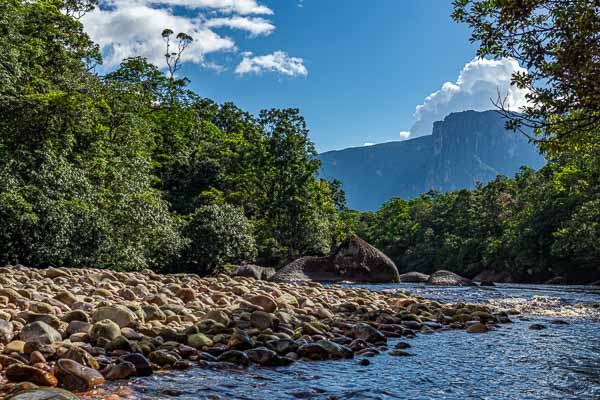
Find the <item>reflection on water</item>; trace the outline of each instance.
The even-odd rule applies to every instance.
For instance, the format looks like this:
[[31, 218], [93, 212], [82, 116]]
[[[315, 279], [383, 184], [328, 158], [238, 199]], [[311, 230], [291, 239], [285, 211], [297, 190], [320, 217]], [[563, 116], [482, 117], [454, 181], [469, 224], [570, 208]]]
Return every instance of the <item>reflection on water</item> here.
[[[131, 398], [150, 399], [362, 399], [600, 399], [600, 355], [599, 292], [583, 288], [564, 288], [548, 286], [528, 287], [516, 285], [503, 285], [496, 288], [436, 288], [406, 284], [402, 285], [370, 287], [376, 290], [402, 288], [414, 294], [444, 302], [484, 302], [528, 312], [521, 317], [516, 317], [513, 324], [503, 325], [498, 329], [482, 335], [471, 335], [459, 330], [419, 335], [411, 341], [413, 357], [392, 357], [385, 354], [371, 358], [369, 367], [360, 366], [357, 359], [332, 362], [299, 362], [292, 366], [278, 369], [251, 368], [246, 371], [220, 371], [195, 369], [184, 372], [172, 372], [134, 381], [130, 384]], [[544, 323], [548, 329], [535, 332], [527, 328], [534, 323]], [[559, 316], [569, 324], [551, 323]]]

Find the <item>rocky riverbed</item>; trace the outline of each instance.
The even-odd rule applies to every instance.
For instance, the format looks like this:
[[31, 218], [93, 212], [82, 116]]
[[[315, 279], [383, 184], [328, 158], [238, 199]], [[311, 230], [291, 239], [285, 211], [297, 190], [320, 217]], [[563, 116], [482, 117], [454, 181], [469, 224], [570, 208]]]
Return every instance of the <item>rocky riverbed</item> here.
[[[465, 330], [470, 333], [484, 333], [510, 321], [508, 314], [480, 304], [447, 304], [412, 296], [400, 290], [382, 291], [307, 283], [279, 283], [259, 281], [251, 278], [222, 276], [204, 279], [194, 275], [160, 275], [150, 271], [123, 273], [91, 269], [31, 269], [18, 266], [0, 268], [0, 383], [3, 396], [13, 399], [70, 399], [71, 393], [101, 390], [106, 381], [120, 381], [153, 374], [158, 371], [198, 368], [214, 370], [242, 370], [252, 365], [275, 368], [290, 365], [299, 360], [327, 360], [354, 359], [357, 364], [369, 364], [367, 357], [382, 353], [399, 357], [411, 355], [407, 341], [417, 334], [448, 330]], [[393, 337], [394, 347], [387, 345]]]

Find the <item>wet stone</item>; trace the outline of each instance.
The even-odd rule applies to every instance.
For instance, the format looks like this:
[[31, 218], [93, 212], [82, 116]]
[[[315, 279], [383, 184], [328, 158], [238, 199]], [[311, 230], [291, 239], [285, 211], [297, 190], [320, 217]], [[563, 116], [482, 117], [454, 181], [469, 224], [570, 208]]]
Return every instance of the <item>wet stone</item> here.
[[82, 365], [72, 360], [66, 359], [59, 359], [54, 366], [54, 374], [58, 380], [59, 386], [65, 389], [75, 392], [85, 392], [91, 390], [97, 386], [103, 384], [105, 381], [104, 377], [96, 370]]
[[10, 365], [6, 370], [5, 373], [7, 379], [12, 382], [22, 382], [27, 381], [42, 386], [47, 386], [51, 387], [57, 385], [57, 378], [51, 373], [38, 368], [18, 363]]
[[124, 362], [129, 362], [133, 364], [135, 368], [136, 372], [136, 376], [149, 376], [153, 374], [152, 367], [150, 361], [146, 357], [141, 354], [137, 353], [129, 353], [131, 354], [124, 355], [120, 357], [120, 360]]

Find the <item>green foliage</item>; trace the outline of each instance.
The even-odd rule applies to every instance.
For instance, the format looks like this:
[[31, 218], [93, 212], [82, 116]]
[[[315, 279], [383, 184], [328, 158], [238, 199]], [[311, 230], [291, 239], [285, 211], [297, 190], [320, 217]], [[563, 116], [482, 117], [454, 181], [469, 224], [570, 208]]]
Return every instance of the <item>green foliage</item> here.
[[95, 7], [95, 0], [10, 0], [0, 3], [0, 42], [4, 51], [0, 66], [0, 234], [0, 264], [18, 262], [35, 266], [54, 265], [68, 266], [85, 265], [126, 270], [149, 268], [185, 267], [203, 273], [226, 262], [253, 261], [258, 246], [262, 257], [276, 264], [287, 262], [292, 256], [326, 252], [344, 228], [338, 221], [336, 208], [344, 202], [340, 187], [317, 179], [318, 163], [303, 120], [297, 110], [269, 110], [257, 118], [229, 103], [218, 105], [187, 89], [188, 78], [176, 76], [182, 54], [193, 39], [184, 33], [163, 30], [169, 69], [167, 74], [141, 57], [126, 58], [117, 70], [99, 77], [92, 67], [101, 61], [97, 46], [86, 35], [78, 18]]
[[[497, 181], [475, 191], [468, 207], [476, 210], [472, 216], [480, 228], [465, 237], [462, 232], [455, 234], [461, 223], [452, 216], [452, 234], [462, 238], [463, 244], [454, 249], [469, 247], [465, 240], [471, 239], [473, 260], [478, 269], [489, 267], [510, 269], [517, 274], [540, 277], [561, 275], [578, 281], [600, 277], [599, 202], [600, 120], [600, 101], [597, 84], [600, 80], [598, 62], [600, 55], [598, 2], [594, 0], [455, 0], [453, 18], [472, 27], [471, 40], [479, 43], [479, 56], [512, 57], [529, 71], [513, 75], [513, 84], [528, 91], [529, 106], [517, 114], [509, 112], [503, 98], [498, 99], [497, 106], [510, 117], [508, 127], [517, 130], [526, 127], [533, 128], [536, 136], [531, 138], [554, 161], [538, 172], [523, 169], [514, 180]], [[444, 257], [442, 262], [450, 262], [450, 257]], [[450, 242], [460, 241], [454, 236]]]
[[188, 216], [183, 229], [183, 234], [190, 241], [177, 268], [200, 273], [208, 273], [217, 267], [229, 263], [238, 263], [242, 261], [253, 260], [256, 256], [256, 249], [252, 226], [240, 208], [227, 204], [221, 205], [208, 205], [198, 208], [195, 212]]
[[395, 199], [386, 202], [377, 213], [353, 214], [350, 224], [354, 231], [389, 254], [401, 269], [428, 272], [443, 268], [473, 277], [483, 270], [507, 271], [520, 280], [542, 280], [561, 275], [576, 281], [600, 279], [600, 223], [598, 202], [600, 198], [600, 176], [597, 157], [579, 157], [550, 163], [538, 172], [525, 168], [513, 179], [501, 177], [472, 191], [465, 190], [446, 194], [431, 193], [410, 201]]

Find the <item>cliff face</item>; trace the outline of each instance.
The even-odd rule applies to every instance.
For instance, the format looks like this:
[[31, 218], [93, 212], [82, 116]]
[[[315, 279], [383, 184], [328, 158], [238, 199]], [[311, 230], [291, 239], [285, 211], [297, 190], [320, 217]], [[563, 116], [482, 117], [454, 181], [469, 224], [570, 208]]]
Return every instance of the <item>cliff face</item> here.
[[432, 135], [401, 142], [393, 142], [370, 146], [323, 153], [319, 157], [322, 162], [321, 175], [328, 179], [336, 178], [343, 182], [350, 208], [361, 210], [375, 210], [385, 201], [393, 197], [413, 198], [433, 188], [444, 192], [465, 188], [473, 188], [477, 182], [487, 183], [498, 175], [513, 176], [523, 164], [536, 169], [544, 165], [544, 160], [535, 147], [521, 134], [504, 130], [505, 119], [494, 111], [481, 112], [467, 111], [451, 114], [442, 121], [435, 123]]

